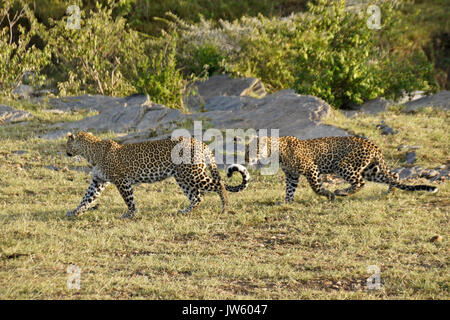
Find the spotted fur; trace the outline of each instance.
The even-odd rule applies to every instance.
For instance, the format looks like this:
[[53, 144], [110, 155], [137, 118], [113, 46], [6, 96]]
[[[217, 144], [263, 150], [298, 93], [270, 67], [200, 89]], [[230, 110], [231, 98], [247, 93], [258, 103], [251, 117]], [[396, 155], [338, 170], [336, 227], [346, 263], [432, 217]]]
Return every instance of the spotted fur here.
[[[398, 174], [390, 171], [385, 162], [380, 150], [374, 143], [367, 139], [358, 137], [331, 137], [303, 140], [290, 136], [277, 138], [265, 137], [260, 138], [256, 145], [258, 146], [257, 158], [271, 156], [271, 150], [278, 150], [280, 166], [286, 177], [286, 202], [293, 201], [295, 192], [298, 185], [300, 175], [304, 175], [312, 189], [319, 195], [325, 196], [332, 200], [337, 196], [348, 196], [360, 190], [365, 184], [364, 180], [388, 184], [390, 192], [395, 188], [410, 191], [420, 191], [437, 192], [437, 187], [425, 185], [407, 185], [400, 183]], [[320, 178], [321, 174], [336, 174], [352, 185], [345, 189], [332, 192], [324, 188]], [[249, 150], [247, 145], [246, 160], [249, 161]]]
[[[79, 206], [75, 210], [67, 212], [67, 216], [76, 216], [90, 208], [108, 184], [114, 183], [129, 209], [122, 217], [133, 217], [136, 212], [132, 185], [140, 183], [151, 183], [164, 180], [172, 175], [190, 201], [189, 207], [179, 212], [187, 213], [195, 209], [200, 203], [205, 192], [210, 191], [217, 192], [221, 199], [223, 213], [227, 208], [227, 198], [226, 191], [238, 192], [248, 187], [249, 175], [245, 167], [238, 165], [229, 166], [227, 173], [229, 177], [237, 170], [242, 176], [243, 180], [241, 184], [237, 186], [226, 185], [221, 178], [213, 155], [208, 146], [201, 142], [192, 138], [165, 139], [156, 141], [121, 145], [111, 140], [103, 140], [87, 132], [81, 132], [76, 135], [69, 134], [67, 144], [67, 156], [81, 155], [93, 166], [92, 181]], [[172, 150], [180, 150], [180, 157], [184, 149], [191, 152], [190, 162], [177, 163], [172, 160]]]

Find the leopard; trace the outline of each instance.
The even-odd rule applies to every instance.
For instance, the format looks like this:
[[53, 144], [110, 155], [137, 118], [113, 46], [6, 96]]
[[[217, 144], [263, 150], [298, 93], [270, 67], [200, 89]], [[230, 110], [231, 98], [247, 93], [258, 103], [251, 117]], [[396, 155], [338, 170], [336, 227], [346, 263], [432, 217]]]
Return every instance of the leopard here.
[[[387, 166], [380, 148], [372, 141], [364, 137], [353, 136], [323, 137], [303, 140], [293, 136], [272, 137], [265, 136], [261, 137], [253, 137], [257, 140], [253, 142], [256, 147], [256, 154], [250, 153], [249, 142], [245, 148], [245, 162], [259, 161], [261, 158], [278, 156], [279, 166], [285, 175], [286, 189], [285, 202], [292, 202], [298, 185], [300, 176], [304, 176], [312, 189], [317, 195], [324, 196], [333, 201], [337, 196], [342, 197], [352, 195], [364, 187], [366, 181], [388, 184], [389, 188], [387, 193], [393, 192], [396, 188], [408, 191], [425, 191], [433, 193], [438, 191], [438, 187], [426, 185], [407, 185], [400, 182], [398, 174], [394, 172]], [[333, 174], [340, 177], [350, 184], [349, 188], [335, 190], [333, 193], [325, 188], [321, 178], [326, 174]]]
[[[67, 134], [66, 152], [68, 157], [80, 156], [87, 160], [92, 168], [92, 180], [80, 203], [76, 209], [68, 211], [66, 215], [70, 217], [77, 216], [89, 209], [94, 207], [96, 201], [109, 184], [115, 184], [128, 209], [121, 218], [131, 218], [135, 216], [137, 211], [134, 200], [133, 186], [142, 183], [153, 183], [165, 180], [170, 177], [174, 177], [179, 186], [190, 201], [187, 208], [177, 211], [181, 213], [189, 213], [198, 207], [201, 202], [205, 192], [216, 192], [220, 197], [222, 204], [222, 212], [226, 212], [228, 205], [227, 192], [240, 192], [248, 186], [250, 176], [247, 169], [242, 164], [234, 164], [227, 167], [227, 177], [231, 178], [234, 172], [238, 172], [243, 177], [240, 185], [232, 186], [225, 183], [221, 177], [213, 154], [206, 144], [192, 137], [177, 137], [137, 143], [121, 144], [110, 139], [102, 139], [89, 132], [81, 131], [76, 134], [72, 133]], [[172, 157], [176, 154], [180, 157]]]

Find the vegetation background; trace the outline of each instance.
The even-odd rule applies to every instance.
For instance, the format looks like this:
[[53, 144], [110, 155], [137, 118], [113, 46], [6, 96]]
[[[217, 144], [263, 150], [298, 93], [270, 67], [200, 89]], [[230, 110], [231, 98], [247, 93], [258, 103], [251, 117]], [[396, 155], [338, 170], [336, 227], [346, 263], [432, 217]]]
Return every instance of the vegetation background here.
[[[270, 92], [292, 87], [299, 93], [312, 94], [322, 98], [336, 108], [347, 107], [381, 96], [394, 99], [416, 90], [431, 92], [449, 88], [449, 21], [450, 3], [444, 0], [416, 1], [308, 1], [302, 0], [258, 1], [254, 0], [234, 1], [217, 0], [161, 1], [129, 0], [73, 1], [79, 8], [80, 29], [67, 29], [68, 19], [77, 18], [77, 13], [67, 11], [67, 2], [56, 0], [5, 0], [0, 6], [0, 56], [6, 63], [0, 64], [0, 92], [7, 96], [19, 83], [32, 81], [34, 86], [57, 87], [57, 95], [69, 95], [86, 93], [122, 96], [138, 92], [149, 94], [154, 101], [175, 108], [183, 108], [183, 94], [187, 83], [219, 73], [260, 78]], [[366, 26], [371, 14], [366, 8], [375, 3], [381, 10], [381, 29], [371, 29]], [[31, 72], [34, 77], [23, 77]]]

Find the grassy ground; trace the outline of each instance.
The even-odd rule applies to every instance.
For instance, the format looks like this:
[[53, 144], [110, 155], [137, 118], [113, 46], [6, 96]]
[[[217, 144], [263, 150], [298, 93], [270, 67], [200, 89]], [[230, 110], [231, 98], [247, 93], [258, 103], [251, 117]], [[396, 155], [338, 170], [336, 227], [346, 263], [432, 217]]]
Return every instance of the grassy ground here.
[[[293, 204], [276, 206], [276, 202], [284, 197], [284, 175], [262, 176], [253, 171], [251, 185], [244, 192], [229, 195], [230, 212], [220, 215], [220, 200], [216, 194], [209, 194], [198, 210], [190, 215], [176, 215], [177, 210], [185, 207], [188, 202], [172, 178], [160, 183], [143, 185], [136, 187], [138, 218], [131, 220], [121, 220], [125, 206], [116, 189], [110, 186], [100, 199], [98, 211], [90, 211], [75, 219], [66, 218], [65, 213], [77, 206], [89, 183], [90, 176], [79, 169], [86, 165], [85, 161], [78, 162], [65, 156], [64, 139], [53, 141], [42, 140], [37, 136], [49, 131], [48, 126], [62, 118], [25, 105], [35, 116], [28, 124], [0, 125], [0, 299], [13, 299], [275, 299], [449, 299], [448, 255], [450, 187], [448, 182], [440, 183], [438, 194], [397, 192], [386, 196], [387, 186], [370, 183], [360, 192], [348, 198], [339, 198], [333, 202], [317, 197], [302, 179]], [[427, 168], [449, 161], [449, 113], [425, 111], [415, 115], [405, 115], [394, 111], [388, 115], [348, 120], [338, 114], [327, 121], [372, 138], [385, 150], [387, 160], [394, 167], [402, 165], [401, 154], [395, 149], [399, 144], [422, 145], [418, 152], [419, 164]], [[371, 274], [367, 268], [372, 265], [379, 266], [382, 286], [381, 290], [367, 290], [365, 281]], [[77, 265], [81, 272], [81, 289], [77, 290], [67, 288], [68, 265]], [[396, 136], [381, 136], [375, 127], [384, 116], [388, 125], [401, 130]], [[67, 121], [81, 118], [80, 113], [62, 117]], [[434, 235], [442, 235], [441, 242], [429, 242]]]

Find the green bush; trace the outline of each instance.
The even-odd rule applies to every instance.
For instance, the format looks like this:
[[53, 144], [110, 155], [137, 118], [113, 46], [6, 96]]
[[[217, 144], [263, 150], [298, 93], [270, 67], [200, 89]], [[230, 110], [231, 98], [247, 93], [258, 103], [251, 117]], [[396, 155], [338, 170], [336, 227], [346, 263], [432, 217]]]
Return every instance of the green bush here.
[[162, 104], [170, 108], [183, 109], [183, 97], [187, 83], [184, 79], [179, 69], [177, 69], [176, 54], [176, 38], [169, 38], [163, 50], [161, 50], [151, 58], [146, 56], [142, 60], [138, 61], [138, 77], [134, 85], [138, 92], [148, 94], [152, 101], [158, 103]]
[[56, 72], [63, 79], [57, 84], [61, 95], [89, 93], [118, 96], [128, 95], [135, 92], [134, 82], [137, 77], [137, 62], [145, 59], [145, 43], [136, 31], [129, 28], [124, 18], [120, 17], [113, 19], [112, 12], [115, 3], [111, 0], [109, 6], [102, 6], [98, 4], [96, 9], [88, 12], [81, 11], [80, 28], [76, 29], [67, 28], [67, 17], [58, 21], [49, 20], [52, 25], [46, 37], [47, 45], [52, 51]]
[[375, 34], [378, 30], [371, 30], [366, 25], [366, 16], [347, 10], [344, 1], [335, 2], [331, 5], [326, 1], [320, 0], [317, 5], [309, 4], [309, 11], [313, 14], [307, 18], [302, 28], [310, 34], [308, 40], [297, 44], [296, 64], [297, 66], [296, 79], [294, 87], [298, 93], [316, 95], [337, 108], [348, 106], [352, 104], [360, 104], [366, 100], [373, 99], [384, 93], [377, 74], [379, 62], [376, 57], [377, 53]]
[[189, 67], [189, 71], [197, 75], [205, 75], [209, 76], [223, 71], [223, 65], [226, 58], [217, 46], [213, 43], [206, 43], [203, 45], [194, 47], [191, 60], [187, 63], [187, 67]]
[[[43, 84], [46, 78], [42, 72], [43, 68], [50, 63], [50, 52], [49, 47], [41, 50], [30, 44], [32, 38], [39, 34], [42, 30], [42, 27], [36, 20], [33, 13], [27, 5], [21, 1], [17, 1], [7, 0], [0, 8], [0, 93], [4, 95], [9, 95], [14, 88], [22, 82], [24, 77], [27, 73], [32, 75], [29, 80], [29, 84], [35, 86], [39, 86]], [[25, 19], [28, 23], [28, 31], [24, 26], [19, 23]], [[5, 27], [1, 28], [3, 22]]]
[[294, 87], [298, 93], [315, 95], [325, 100], [336, 108], [347, 107], [360, 104], [368, 100], [381, 96], [392, 98], [398, 98], [404, 93], [408, 93], [414, 90], [422, 90], [431, 91], [436, 88], [428, 82], [432, 81], [432, 65], [423, 56], [420, 52], [414, 51], [411, 55], [401, 58], [390, 50], [381, 46], [382, 40], [392, 44], [396, 39], [392, 28], [397, 26], [396, 22], [399, 18], [399, 10], [388, 3], [380, 4], [383, 16], [383, 22], [382, 31], [369, 29], [366, 25], [368, 15], [355, 12], [347, 9], [344, 1], [334, 2], [330, 5], [329, 1], [319, 0], [317, 5], [309, 4], [309, 10], [312, 14], [303, 26], [305, 33], [309, 33], [309, 41], [298, 42], [298, 51], [296, 57], [296, 79]]

